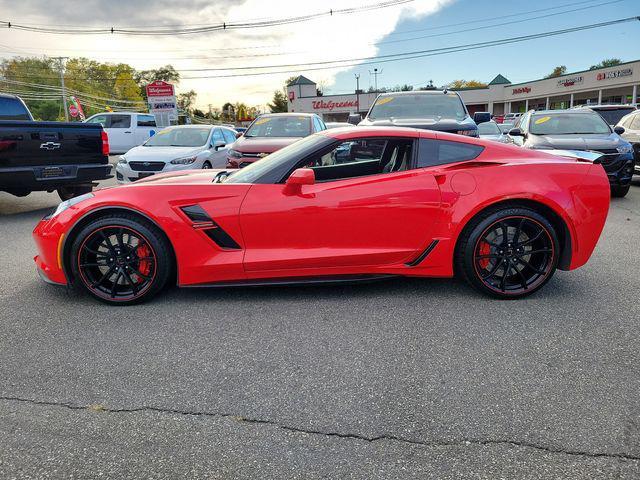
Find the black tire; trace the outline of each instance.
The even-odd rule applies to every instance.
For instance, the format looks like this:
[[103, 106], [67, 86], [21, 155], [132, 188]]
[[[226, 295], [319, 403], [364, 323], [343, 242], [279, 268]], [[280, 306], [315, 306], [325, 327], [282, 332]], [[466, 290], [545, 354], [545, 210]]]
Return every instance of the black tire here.
[[[532, 294], [544, 286], [552, 277], [557, 267], [559, 255], [559, 244], [556, 232], [552, 224], [542, 215], [532, 209], [521, 207], [503, 207], [485, 211], [473, 218], [463, 231], [456, 249], [455, 266], [458, 273], [473, 287], [483, 293], [497, 298], [506, 299], [521, 298]], [[504, 235], [503, 226], [507, 227]]]
[[629, 184], [630, 185], [622, 186], [611, 186], [611, 196], [617, 198], [621, 198], [626, 196], [630, 189], [631, 185]]
[[130, 305], [144, 302], [156, 295], [165, 287], [172, 273], [173, 263], [170, 244], [160, 230], [150, 222], [131, 214], [115, 213], [100, 217], [86, 225], [73, 240], [70, 255], [70, 264], [75, 287], [106, 303], [114, 305]]
[[203, 164], [202, 170], [203, 169], [211, 169], [212, 167], [211, 163], [209, 161], [205, 161]]
[[81, 185], [79, 186], [61, 187], [56, 190], [61, 200], [65, 201], [77, 196], [83, 195], [92, 191], [92, 185]]

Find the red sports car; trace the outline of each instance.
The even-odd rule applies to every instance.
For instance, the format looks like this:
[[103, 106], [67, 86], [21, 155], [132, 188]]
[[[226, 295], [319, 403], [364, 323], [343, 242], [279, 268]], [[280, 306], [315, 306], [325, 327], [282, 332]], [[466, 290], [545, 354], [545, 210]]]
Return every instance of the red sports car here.
[[174, 280], [180, 286], [216, 286], [349, 281], [395, 276], [450, 277], [457, 273], [482, 292], [501, 298], [517, 298], [533, 293], [549, 280], [556, 269], [573, 270], [588, 261], [604, 226], [609, 206], [609, 183], [601, 165], [577, 158], [565, 158], [484, 140], [424, 130], [356, 127], [330, 130], [311, 135], [243, 169], [234, 171], [212, 170], [162, 174], [121, 187], [107, 188], [66, 201], [38, 225], [33, 233], [40, 252], [34, 259], [42, 278], [52, 283], [73, 285], [99, 299], [114, 304], [130, 304], [149, 299]]

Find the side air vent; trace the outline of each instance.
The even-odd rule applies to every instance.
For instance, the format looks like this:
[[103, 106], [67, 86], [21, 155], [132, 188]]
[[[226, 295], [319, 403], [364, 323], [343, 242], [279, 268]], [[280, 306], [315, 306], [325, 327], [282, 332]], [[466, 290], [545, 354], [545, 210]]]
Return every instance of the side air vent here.
[[216, 227], [203, 230], [206, 235], [213, 240], [216, 244], [222, 248], [231, 249], [242, 249], [229, 234], [218, 226]]
[[240, 245], [224, 230], [206, 213], [203, 208], [198, 205], [191, 205], [189, 206], [181, 207], [182, 212], [194, 223], [192, 225], [194, 229], [201, 230], [220, 247], [226, 249], [241, 249]]
[[438, 243], [438, 240], [433, 240], [421, 254], [411, 261], [405, 264], [408, 267], [414, 267], [418, 265], [431, 253]]
[[181, 209], [190, 220], [197, 223], [212, 222], [212, 220], [206, 212], [198, 205], [191, 205], [189, 206], [181, 207]]

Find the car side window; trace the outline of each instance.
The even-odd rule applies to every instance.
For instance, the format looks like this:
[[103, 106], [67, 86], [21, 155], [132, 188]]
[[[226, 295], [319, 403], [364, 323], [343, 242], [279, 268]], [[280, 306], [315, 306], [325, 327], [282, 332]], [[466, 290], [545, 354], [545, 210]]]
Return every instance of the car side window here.
[[220, 128], [215, 128], [213, 132], [212, 141], [213, 145], [220, 144], [226, 144], [226, 142], [224, 138]]
[[156, 127], [156, 123], [155, 116], [153, 115], [138, 115], [137, 118], [137, 126], [150, 127]]
[[417, 165], [418, 168], [428, 167], [464, 161], [472, 160], [478, 157], [485, 148], [482, 146], [460, 142], [428, 139], [421, 138], [419, 142]]
[[110, 128], [122, 129], [123, 128], [129, 128], [131, 125], [131, 116], [127, 115], [110, 115], [110, 122], [108, 126]]
[[235, 142], [236, 138], [234, 133], [230, 130], [226, 129], [222, 129], [222, 131], [226, 144], [230, 144]]
[[640, 114], [636, 114], [632, 119], [629, 128], [633, 130], [640, 130]]
[[314, 127], [314, 131], [317, 132], [322, 131], [323, 129], [322, 123], [318, 117], [314, 117], [313, 119]]
[[344, 141], [305, 160], [303, 165], [297, 167], [311, 168], [314, 172], [318, 182], [332, 181], [363, 176], [403, 171], [411, 168], [413, 153], [414, 141], [410, 139], [393, 138], [389, 139], [373, 138], [369, 139], [365, 138]]
[[103, 128], [107, 127], [108, 123], [108, 117], [105, 115], [98, 115], [92, 118], [90, 118], [87, 122], [87, 123], [96, 124], [101, 124]]

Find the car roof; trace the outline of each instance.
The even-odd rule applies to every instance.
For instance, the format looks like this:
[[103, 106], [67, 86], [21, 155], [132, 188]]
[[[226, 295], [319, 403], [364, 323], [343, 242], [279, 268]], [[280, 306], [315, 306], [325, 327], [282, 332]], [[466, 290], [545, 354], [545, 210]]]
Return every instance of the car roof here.
[[532, 111], [532, 114], [541, 115], [565, 114], [573, 114], [571, 115], [586, 114], [584, 113], [597, 115], [596, 111], [587, 112], [588, 108], [584, 109], [580, 109], [576, 108], [577, 109], [567, 109], [545, 110], [540, 110]]
[[18, 96], [13, 94], [3, 93], [0, 92], [0, 97], [6, 98], [10, 98], [14, 99], [19, 98]]
[[297, 116], [314, 117], [318, 116], [318, 115], [314, 113], [292, 112], [282, 112], [280, 113], [267, 113], [259, 115], [260, 117], [273, 116]]
[[452, 90], [412, 90], [411, 91], [389, 92], [383, 92], [378, 95], [381, 96], [387, 96], [391, 95], [395, 96], [412, 95], [418, 94], [421, 95], [439, 95], [453, 93], [458, 93]]
[[602, 104], [598, 105], [581, 105], [573, 108], [578, 109], [598, 109], [602, 110], [615, 109], [625, 109], [634, 110], [638, 109], [634, 106], [629, 104]]

